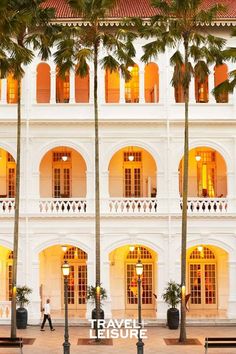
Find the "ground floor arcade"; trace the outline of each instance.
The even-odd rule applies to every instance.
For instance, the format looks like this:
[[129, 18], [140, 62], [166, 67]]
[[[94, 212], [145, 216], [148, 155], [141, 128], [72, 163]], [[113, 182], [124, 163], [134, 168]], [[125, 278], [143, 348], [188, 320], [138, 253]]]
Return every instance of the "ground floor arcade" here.
[[[107, 318], [130, 317], [135, 316], [137, 307], [137, 279], [135, 273], [135, 264], [140, 257], [144, 265], [144, 271], [142, 279], [142, 304], [144, 317], [162, 319], [166, 316], [166, 305], [163, 301], [162, 294], [169, 280], [180, 280], [180, 247], [179, 240], [175, 236], [171, 243], [166, 242], [166, 234], [160, 240], [153, 243], [153, 237], [148, 236], [131, 237], [117, 236], [115, 240], [114, 235], [109, 238], [102, 236], [101, 264], [101, 272], [102, 286], [106, 289], [108, 296], [103, 305]], [[71, 264], [71, 270], [69, 280], [69, 310], [72, 318], [89, 318], [94, 305], [86, 299], [87, 286], [94, 284], [94, 273], [95, 265], [93, 239], [89, 234], [78, 240], [78, 235], [70, 237], [61, 234], [55, 238], [51, 236], [48, 240], [41, 237], [34, 240], [34, 247], [31, 248], [33, 241], [29, 243], [30, 252], [20, 246], [19, 259], [18, 283], [22, 285], [26, 284], [33, 289], [29, 310], [29, 318], [34, 321], [40, 318], [40, 310], [46, 298], [50, 298], [53, 312], [59, 317], [63, 315], [64, 292], [61, 265], [65, 259]], [[190, 235], [187, 254], [187, 291], [190, 295], [189, 306], [189, 317], [213, 317], [236, 318], [236, 301], [235, 297], [236, 279], [236, 261], [234, 257], [235, 251], [225, 243], [210, 238], [204, 243], [202, 239]], [[12, 248], [10, 243], [2, 242], [0, 246], [0, 304], [7, 304], [11, 297]], [[0, 318], [7, 317], [7, 311], [2, 305], [0, 312]], [[61, 249], [63, 245], [67, 246], [66, 251]], [[87, 243], [83, 242], [87, 238]]]

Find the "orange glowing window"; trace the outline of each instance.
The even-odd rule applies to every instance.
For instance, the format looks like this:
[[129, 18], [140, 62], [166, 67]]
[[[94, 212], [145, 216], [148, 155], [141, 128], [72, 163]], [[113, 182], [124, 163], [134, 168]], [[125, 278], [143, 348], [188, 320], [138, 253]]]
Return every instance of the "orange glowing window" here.
[[157, 64], [153, 63], [150, 63], [145, 66], [145, 102], [148, 103], [155, 103], [159, 102], [159, 75], [158, 68]]
[[7, 78], [7, 103], [14, 104], [18, 102], [18, 85], [17, 80], [16, 80], [13, 78], [13, 74], [9, 74]]
[[[182, 86], [180, 82], [178, 85], [174, 87], [175, 101], [177, 103], [184, 103], [185, 101], [184, 95], [184, 91]], [[179, 71], [178, 70], [176, 66], [175, 65], [174, 71], [174, 75], [177, 76], [181, 74], [177, 72]], [[184, 66], [183, 64], [181, 71], [183, 74], [184, 72]]]
[[37, 68], [37, 103], [49, 103], [50, 101], [50, 86], [51, 82], [50, 77], [50, 67], [48, 64], [44, 63], [40, 63]]
[[125, 102], [128, 103], [138, 103], [139, 101], [139, 69], [137, 64], [133, 65], [135, 66], [129, 67], [129, 69], [131, 76], [130, 80], [127, 80], [125, 83]]
[[75, 102], [78, 103], [88, 103], [89, 101], [89, 91], [90, 87], [89, 82], [89, 70], [87, 74], [87, 75], [83, 77], [82, 77], [79, 75], [75, 75]]
[[111, 71], [107, 69], [105, 73], [105, 95], [106, 103], [119, 103], [120, 95], [120, 76], [118, 71]]
[[66, 72], [64, 77], [59, 76], [59, 71], [57, 68], [56, 81], [56, 102], [59, 103], [69, 103], [70, 91], [70, 76], [69, 71]]
[[[222, 64], [222, 65], [215, 66], [214, 75], [214, 85], [215, 87], [222, 83], [223, 82], [228, 79], [228, 68], [226, 64]], [[222, 93], [216, 96], [216, 102], [219, 103], [227, 103], [228, 101], [228, 92], [222, 92]]]
[[195, 98], [197, 103], [207, 103], [208, 101], [208, 77], [207, 75], [204, 82], [201, 82], [198, 77], [195, 77]]

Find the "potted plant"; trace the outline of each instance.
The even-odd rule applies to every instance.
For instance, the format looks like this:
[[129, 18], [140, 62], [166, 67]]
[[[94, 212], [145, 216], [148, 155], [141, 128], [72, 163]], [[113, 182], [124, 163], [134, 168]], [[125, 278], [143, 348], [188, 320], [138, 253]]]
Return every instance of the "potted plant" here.
[[[96, 297], [97, 293], [96, 291], [96, 287], [92, 286], [88, 286], [87, 291], [87, 299], [92, 302], [93, 306], [95, 306], [96, 302]], [[104, 319], [104, 311], [101, 307], [102, 307], [102, 301], [106, 299], [107, 299], [107, 294], [106, 290], [102, 287], [100, 286], [100, 314], [99, 318], [102, 319]], [[92, 311], [92, 319], [96, 319], [96, 306]]]
[[28, 318], [28, 314], [27, 310], [24, 306], [28, 304], [29, 304], [29, 302], [28, 295], [32, 293], [32, 289], [31, 289], [25, 285], [26, 286], [17, 287], [16, 292], [16, 302], [19, 306], [16, 311], [16, 324], [18, 329], [26, 329], [27, 325]]
[[179, 325], [179, 311], [176, 306], [180, 303], [181, 299], [181, 286], [175, 282], [174, 281], [170, 281], [167, 286], [162, 296], [164, 300], [170, 307], [167, 311], [167, 324], [170, 330], [171, 329], [177, 329]]

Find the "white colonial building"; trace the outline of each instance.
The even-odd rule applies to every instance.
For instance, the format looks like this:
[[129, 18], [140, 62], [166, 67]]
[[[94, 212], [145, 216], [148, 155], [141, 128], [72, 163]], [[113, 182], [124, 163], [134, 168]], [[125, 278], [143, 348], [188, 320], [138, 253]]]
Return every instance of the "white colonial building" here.
[[[161, 55], [146, 66], [141, 60], [143, 40], [137, 40], [135, 64], [131, 70], [132, 79], [127, 83], [118, 73], [105, 72], [99, 67], [99, 101], [101, 208], [101, 271], [102, 285], [110, 295], [104, 305], [107, 318], [134, 315], [137, 307], [137, 280], [135, 276], [135, 267], [139, 251], [144, 265], [142, 301], [145, 317], [163, 319], [166, 315], [166, 307], [161, 296], [169, 279], [180, 281], [181, 214], [184, 107], [181, 90], [174, 90], [170, 83], [173, 70], [169, 63], [170, 52]], [[32, 323], [39, 322], [41, 303], [49, 296], [54, 312], [62, 316], [63, 302], [63, 278], [60, 270], [64, 259], [68, 259], [72, 269], [69, 281], [69, 307], [74, 317], [85, 318], [90, 316], [91, 307], [86, 304], [86, 287], [95, 283], [94, 129], [93, 108], [93, 65], [89, 66], [89, 74], [83, 80], [72, 71], [63, 80], [59, 77], [53, 59], [43, 62], [36, 58], [27, 69], [23, 82], [21, 199], [18, 283], [33, 288], [29, 310], [29, 318]], [[190, 95], [190, 169], [189, 184], [187, 258], [187, 293], [191, 293], [189, 316], [200, 318], [211, 316], [215, 318], [236, 319], [236, 94], [219, 96], [217, 103], [211, 93], [212, 89], [226, 78], [229, 71], [235, 68], [235, 64], [227, 63], [219, 67], [212, 67], [210, 75], [204, 84], [199, 84], [197, 77], [191, 84]], [[16, 138], [16, 82], [10, 77], [1, 80], [0, 99], [0, 321], [9, 317], [9, 304], [11, 289], [15, 180]], [[229, 46], [236, 46], [236, 39], [230, 36], [232, 28], [236, 23], [236, 7], [229, 10], [228, 18], [218, 18], [213, 26], [203, 29], [227, 38]], [[65, 23], [73, 21], [67, 13], [62, 0], [48, 2], [56, 4], [58, 20]], [[126, 2], [126, 15], [141, 15], [133, 0], [134, 9]], [[115, 26], [124, 14], [121, 10], [110, 21]], [[143, 0], [143, 11], [149, 16], [153, 12]], [[61, 245], [67, 245], [67, 251], [63, 253]]]

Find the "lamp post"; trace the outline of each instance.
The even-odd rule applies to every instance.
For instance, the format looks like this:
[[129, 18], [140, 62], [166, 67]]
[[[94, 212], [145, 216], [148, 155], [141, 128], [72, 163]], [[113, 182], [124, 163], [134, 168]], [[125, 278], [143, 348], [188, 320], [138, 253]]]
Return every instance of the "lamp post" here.
[[138, 342], [136, 343], [137, 349], [137, 354], [143, 354], [143, 348], [144, 344], [141, 337], [140, 336], [140, 331], [142, 327], [141, 307], [141, 277], [143, 273], [143, 265], [140, 259], [139, 259], [136, 265], [136, 273], [138, 277], [138, 323], [139, 327], [138, 332]]
[[64, 295], [65, 313], [65, 330], [64, 334], [63, 353], [66, 354], [70, 354], [70, 344], [69, 340], [68, 321], [68, 278], [70, 271], [70, 266], [67, 261], [64, 261], [63, 265], [62, 266], [62, 270], [64, 278]]

